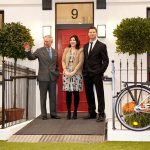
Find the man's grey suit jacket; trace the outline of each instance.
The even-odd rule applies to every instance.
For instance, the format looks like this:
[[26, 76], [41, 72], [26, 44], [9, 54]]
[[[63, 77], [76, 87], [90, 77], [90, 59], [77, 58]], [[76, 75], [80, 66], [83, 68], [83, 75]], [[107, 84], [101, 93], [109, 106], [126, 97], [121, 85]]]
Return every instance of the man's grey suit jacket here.
[[58, 63], [58, 54], [52, 47], [52, 59], [50, 59], [49, 54], [46, 48], [44, 47], [42, 47], [38, 49], [33, 53], [30, 52], [32, 51], [29, 51], [25, 54], [27, 54], [27, 58], [30, 60], [38, 59], [39, 63], [38, 77], [38, 81], [53, 81], [57, 80], [58, 76], [59, 76]]

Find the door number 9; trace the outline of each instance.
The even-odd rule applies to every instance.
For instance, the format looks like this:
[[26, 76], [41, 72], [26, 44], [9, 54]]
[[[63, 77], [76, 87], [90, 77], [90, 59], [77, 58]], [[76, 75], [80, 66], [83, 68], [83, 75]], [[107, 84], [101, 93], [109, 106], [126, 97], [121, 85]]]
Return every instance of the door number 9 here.
[[72, 15], [72, 19], [76, 19], [78, 16], [78, 10], [76, 9], [72, 9], [71, 13]]

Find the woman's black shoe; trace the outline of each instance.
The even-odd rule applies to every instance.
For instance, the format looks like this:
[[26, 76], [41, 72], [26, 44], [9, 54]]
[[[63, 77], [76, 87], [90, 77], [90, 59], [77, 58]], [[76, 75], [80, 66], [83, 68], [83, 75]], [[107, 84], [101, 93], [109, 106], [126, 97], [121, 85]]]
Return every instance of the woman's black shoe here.
[[71, 118], [71, 113], [68, 113], [67, 116], [67, 120], [70, 120]]
[[73, 119], [77, 119], [77, 112], [74, 112], [72, 118]]

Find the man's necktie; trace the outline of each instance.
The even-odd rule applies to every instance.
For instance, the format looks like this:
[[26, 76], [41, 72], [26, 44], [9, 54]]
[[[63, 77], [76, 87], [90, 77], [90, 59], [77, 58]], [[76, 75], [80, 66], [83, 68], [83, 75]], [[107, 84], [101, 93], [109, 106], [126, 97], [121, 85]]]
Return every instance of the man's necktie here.
[[92, 46], [93, 42], [90, 42], [90, 47], [89, 54], [90, 54], [92, 50]]
[[49, 56], [51, 60], [52, 58], [52, 53], [51, 48], [48, 48]]

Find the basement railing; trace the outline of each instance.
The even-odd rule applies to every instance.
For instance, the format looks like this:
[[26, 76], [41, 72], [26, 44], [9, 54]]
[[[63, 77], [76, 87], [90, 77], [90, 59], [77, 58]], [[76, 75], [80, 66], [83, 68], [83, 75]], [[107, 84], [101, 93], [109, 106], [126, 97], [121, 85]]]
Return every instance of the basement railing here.
[[0, 72], [1, 79], [0, 83], [2, 94], [1, 93], [0, 106], [0, 128], [5, 129], [3, 128], [9, 127], [14, 125], [36, 117], [36, 74], [35, 70], [19, 65], [16, 66], [16, 71], [14, 71], [14, 63], [10, 62], [3, 61], [2, 64], [2, 68]]
[[[113, 59], [112, 64], [112, 129], [125, 129], [118, 121], [117, 117], [116, 116], [115, 109], [115, 105], [117, 97], [117, 92], [120, 92], [123, 88], [124, 90], [124, 83], [123, 85], [122, 81], [127, 82], [134, 82], [134, 60], [126, 60], [114, 61]], [[138, 60], [137, 78], [137, 83], [140, 82], [140, 83], [145, 82], [148, 80], [149, 76], [147, 73], [147, 68], [143, 67], [143, 62], [142, 60]], [[150, 85], [146, 85], [149, 86], [150, 86]]]

